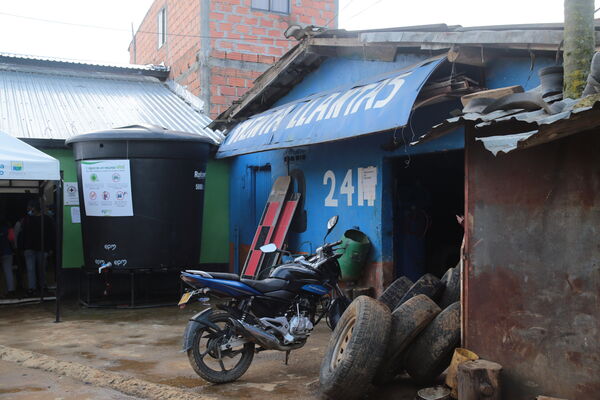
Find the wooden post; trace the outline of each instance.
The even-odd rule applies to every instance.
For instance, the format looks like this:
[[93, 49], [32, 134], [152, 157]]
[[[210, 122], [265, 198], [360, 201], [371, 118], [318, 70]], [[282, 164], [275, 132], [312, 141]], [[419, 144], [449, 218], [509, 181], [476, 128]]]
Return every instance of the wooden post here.
[[491, 400], [501, 400], [501, 395], [500, 374], [502, 367], [500, 364], [485, 360], [477, 360], [461, 363], [458, 367], [458, 400], [478, 400], [482, 399]]
[[595, 47], [594, 14], [594, 0], [564, 0], [564, 16], [565, 20], [564, 27], [564, 92], [563, 96], [575, 99], [581, 97], [590, 68], [591, 59], [594, 53]]

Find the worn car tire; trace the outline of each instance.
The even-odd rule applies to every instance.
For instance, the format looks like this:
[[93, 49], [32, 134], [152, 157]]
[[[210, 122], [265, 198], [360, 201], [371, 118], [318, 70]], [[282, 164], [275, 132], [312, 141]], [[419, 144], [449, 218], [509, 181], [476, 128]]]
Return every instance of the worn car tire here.
[[404, 365], [409, 375], [419, 384], [427, 384], [432, 382], [438, 376], [449, 366], [454, 349], [460, 344], [460, 302], [455, 302], [438, 314], [420, 334], [408, 348], [404, 361]]
[[399, 302], [413, 284], [411, 280], [404, 276], [402, 276], [391, 283], [379, 297], [378, 300], [384, 304], [392, 311], [399, 305]]
[[424, 294], [434, 301], [437, 300], [443, 289], [444, 285], [437, 277], [431, 274], [427, 273], [414, 283], [402, 297], [398, 302], [397, 307], [399, 306], [409, 299], [420, 294]]
[[457, 265], [456, 267], [448, 269], [440, 281], [445, 285], [438, 302], [438, 305], [443, 309], [456, 302], [460, 300], [460, 265]]
[[392, 381], [396, 375], [403, 369], [402, 358], [404, 351], [413, 340], [441, 311], [437, 304], [428, 297], [424, 295], [417, 295], [396, 308], [392, 313], [391, 331], [388, 346], [382, 361], [374, 377], [373, 383], [378, 384], [384, 384]]
[[346, 400], [361, 398], [366, 392], [387, 347], [391, 323], [391, 314], [385, 305], [374, 299], [364, 296], [359, 296], [350, 305], [343, 314], [332, 335], [320, 369], [320, 389], [325, 398]]

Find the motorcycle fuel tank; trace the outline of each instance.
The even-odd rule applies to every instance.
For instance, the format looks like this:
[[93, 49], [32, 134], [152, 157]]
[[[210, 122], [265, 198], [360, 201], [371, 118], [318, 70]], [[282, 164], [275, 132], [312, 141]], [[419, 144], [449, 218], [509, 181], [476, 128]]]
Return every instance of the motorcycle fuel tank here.
[[317, 272], [308, 269], [304, 267], [299, 264], [286, 264], [280, 266], [276, 268], [270, 273], [269, 278], [275, 278], [284, 279], [290, 281], [313, 280], [318, 279]]

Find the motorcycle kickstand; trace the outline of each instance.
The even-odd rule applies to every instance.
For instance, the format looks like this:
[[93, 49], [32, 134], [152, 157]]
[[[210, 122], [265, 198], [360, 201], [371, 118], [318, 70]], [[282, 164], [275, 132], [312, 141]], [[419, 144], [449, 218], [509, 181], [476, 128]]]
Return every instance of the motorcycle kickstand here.
[[285, 356], [285, 364], [287, 367], [288, 363], [289, 357], [291, 350], [287, 350]]

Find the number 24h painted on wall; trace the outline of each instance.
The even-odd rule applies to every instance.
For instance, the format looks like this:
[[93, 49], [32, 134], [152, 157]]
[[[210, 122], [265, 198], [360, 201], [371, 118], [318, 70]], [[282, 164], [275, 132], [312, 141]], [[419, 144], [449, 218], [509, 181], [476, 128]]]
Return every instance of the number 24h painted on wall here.
[[[357, 206], [364, 206], [366, 200], [367, 206], [374, 206], [376, 198], [377, 174], [377, 167], [372, 166], [364, 168], [357, 168]], [[338, 200], [335, 196], [336, 182], [336, 175], [332, 170], [328, 170], [324, 173], [323, 180], [323, 185], [330, 185], [329, 192], [324, 201], [325, 207], [338, 207]], [[346, 202], [347, 206], [353, 206], [353, 196], [355, 192], [355, 188], [353, 182], [353, 170], [348, 168], [339, 190], [339, 195], [346, 195]]]

